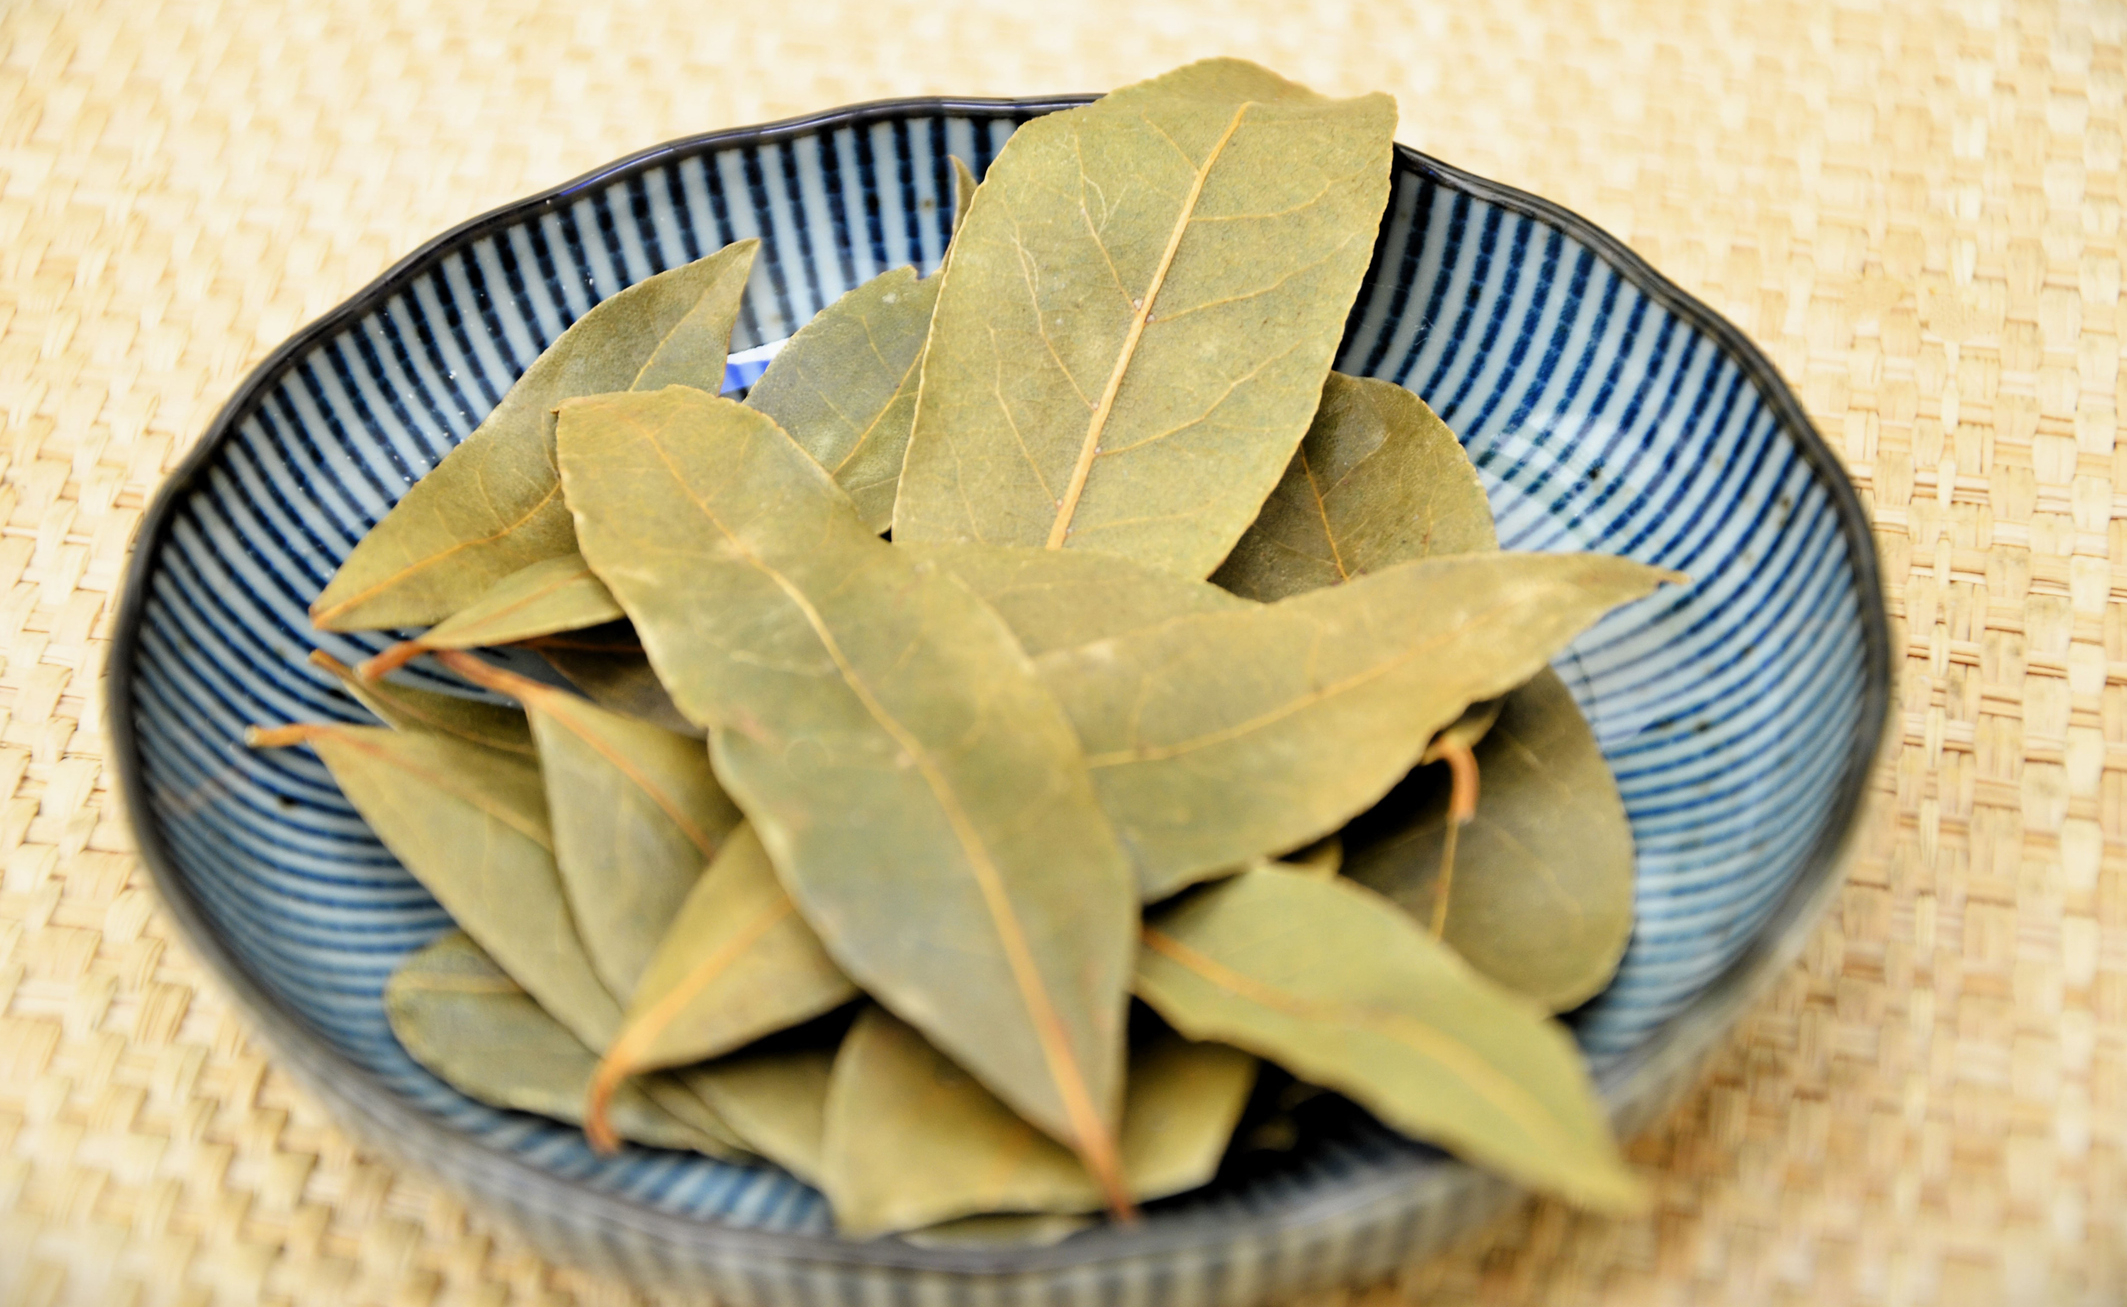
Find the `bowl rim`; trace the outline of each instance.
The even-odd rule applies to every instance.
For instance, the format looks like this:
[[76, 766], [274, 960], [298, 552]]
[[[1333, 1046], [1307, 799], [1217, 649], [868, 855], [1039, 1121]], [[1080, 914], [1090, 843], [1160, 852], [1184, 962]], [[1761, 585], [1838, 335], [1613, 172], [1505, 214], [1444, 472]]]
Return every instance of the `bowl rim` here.
[[[1410, 1167], [1308, 1195], [1265, 1211], [1184, 1217], [1155, 1230], [1103, 1227], [1047, 1248], [951, 1249], [734, 1227], [664, 1211], [634, 1198], [593, 1190], [456, 1132], [371, 1081], [371, 1073], [317, 1034], [260, 981], [214, 927], [152, 820], [135, 726], [137, 662], [148, 586], [174, 515], [256, 398], [322, 341], [354, 324], [422, 274], [435, 256], [569, 202], [619, 176], [669, 157], [766, 144], [920, 114], [1025, 119], [1091, 102], [1093, 93], [1020, 98], [930, 96], [869, 101], [766, 123], [689, 135], [653, 145], [459, 223], [420, 244], [359, 290], [291, 335], [247, 374], [154, 497], [135, 532], [106, 663], [106, 715], [121, 802], [152, 884], [185, 945], [234, 996], [256, 1030], [312, 1090], [361, 1122], [361, 1142], [479, 1187], [501, 1186], [526, 1207], [680, 1246], [735, 1266], [754, 1261], [989, 1277], [1090, 1268], [1311, 1226], [1411, 1189], [1413, 1180], [1430, 1169], [1442, 1195], [1473, 1192], [1479, 1174], [1461, 1163], [1414, 1156]], [[1787, 889], [1735, 959], [1631, 1051], [1596, 1066], [1595, 1078], [1614, 1120], [1638, 1131], [1663, 1107], [1664, 1090], [1703, 1060], [1764, 988], [1799, 954], [1818, 917], [1838, 893], [1888, 731], [1892, 683], [1891, 636], [1868, 514], [1843, 467], [1771, 361], [1741, 330], [1593, 222], [1550, 200], [1470, 173], [1398, 142], [1395, 161], [1436, 184], [1554, 226], [1585, 245], [1657, 304], [1713, 339], [1750, 379], [1829, 496], [1848, 554], [1864, 628], [1862, 709], [1852, 728], [1828, 821]]]

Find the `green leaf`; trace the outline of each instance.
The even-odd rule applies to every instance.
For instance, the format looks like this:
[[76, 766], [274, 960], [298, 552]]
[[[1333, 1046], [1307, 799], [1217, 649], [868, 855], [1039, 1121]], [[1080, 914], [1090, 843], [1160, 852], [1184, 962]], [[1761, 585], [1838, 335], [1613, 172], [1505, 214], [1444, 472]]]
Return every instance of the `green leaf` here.
[[1648, 594], [1670, 574], [1610, 555], [1489, 554], [1458, 555], [1403, 564], [1340, 585], [1259, 607], [1181, 617], [1120, 637], [1044, 654], [1037, 665], [1077, 729], [1102, 806], [1131, 851], [1147, 902], [1260, 855], [1298, 847], [1329, 833], [1380, 798], [1416, 762], [1432, 735], [1477, 700], [1495, 696], [1530, 677], [1583, 628], [1616, 605]]
[[632, 624], [623, 621], [590, 630], [537, 638], [526, 643], [588, 699], [609, 711], [692, 738], [706, 740], [707, 730], [687, 719], [676, 706], [648, 662]]
[[915, 558], [950, 573], [1000, 615], [1030, 657], [1131, 633], [1189, 613], [1246, 611], [1255, 606], [1207, 582], [1158, 571], [1117, 556], [1085, 551], [1052, 551], [1038, 548], [961, 543], [927, 544], [897, 544]]
[[576, 546], [555, 470], [551, 411], [568, 397], [634, 389], [657, 389], [674, 381], [719, 391], [729, 339], [759, 242], [750, 239], [617, 292], [587, 312], [535, 359], [482, 424], [412, 488], [354, 549], [309, 612], [318, 629], [335, 631], [427, 625], [440, 622], [477, 600], [489, 587], [532, 563], [569, 554]]
[[764, 848], [750, 826], [734, 829], [718, 856], [677, 909], [636, 985], [621, 1029], [605, 1051], [589, 1115], [595, 1138], [603, 1095], [632, 1076], [714, 1058], [830, 1010], [858, 996], [856, 988], [835, 965], [782, 886]]
[[1614, 778], [1573, 698], [1557, 675], [1547, 670], [1507, 697], [1497, 723], [1475, 750], [1483, 787], [1474, 818], [1459, 833], [1447, 903], [1440, 903], [1442, 851], [1449, 814], [1449, 787], [1445, 775], [1411, 797], [1419, 809], [1406, 825], [1354, 858], [1349, 875], [1404, 907], [1421, 923], [1444, 919], [1444, 940], [1480, 973], [1554, 1011], [1569, 1010], [1600, 992], [1612, 976], [1629, 940], [1633, 922], [1634, 842]]
[[956, 155], [949, 155], [953, 173], [954, 213], [952, 229], [956, 235], [963, 224], [979, 183], [966, 162]]
[[631, 995], [690, 892], [743, 817], [715, 780], [703, 743], [604, 710], [575, 695], [487, 664], [467, 652], [445, 652], [444, 665], [475, 683], [518, 700], [526, 710], [538, 748], [559, 871], [582, 943], [606, 988], [616, 996]]
[[744, 1051], [698, 1066], [670, 1073], [707, 1101], [747, 1146], [809, 1184], [819, 1184], [826, 1104], [834, 1052], [830, 1049]]
[[386, 681], [364, 682], [354, 670], [321, 650], [312, 652], [308, 661], [338, 678], [347, 692], [388, 725], [399, 729], [438, 732], [470, 743], [529, 758], [537, 753], [524, 715], [516, 709], [453, 695], [414, 689]]
[[1488, 502], [1474, 469], [1453, 434], [1418, 396], [1390, 382], [1331, 374], [1306, 437], [1268, 501], [1212, 580], [1234, 593], [1264, 602], [1343, 582], [1393, 564], [1431, 556], [1496, 550], [1497, 542]]
[[844, 973], [938, 1040], [1032, 1121], [1077, 1148], [1117, 1188], [1111, 1128], [1119, 1107], [1124, 1015], [1135, 902], [1127, 860], [1097, 806], [1072, 729], [1001, 622], [962, 586], [874, 536], [823, 470], [764, 415], [723, 399], [675, 388], [571, 402], [560, 410], [560, 458], [584, 553], [627, 611], [675, 702], [691, 719], [711, 724], [715, 770], [760, 835], [791, 895]]
[[1148, 920], [1138, 964], [1136, 991], [1185, 1036], [1234, 1044], [1354, 1099], [1391, 1126], [1528, 1186], [1597, 1210], [1627, 1213], [1643, 1209], [1646, 1193], [1622, 1160], [1577, 1050], [1567, 1032], [1528, 1003], [1482, 979], [1385, 899], [1350, 882], [1261, 866], [1185, 897]]
[[1035, 119], [1014, 133], [988, 171], [953, 246], [935, 315], [893, 529], [896, 541], [961, 540], [1096, 549], [1197, 578], [1211, 573], [1247, 528], [1304, 436], [1373, 246], [1389, 183], [1395, 104], [1384, 94], [1332, 101], [1245, 64], [1228, 61], [1182, 79], [1125, 89], [1096, 104]]
[[[596, 1064], [596, 1055], [556, 1021], [463, 933], [452, 932], [404, 961], [385, 986], [384, 1005], [393, 1033], [414, 1059], [456, 1089], [494, 1107], [534, 1113], [571, 1124], [580, 1123], [584, 1093]], [[693, 1127], [664, 1109], [641, 1086], [630, 1086], [610, 1105], [613, 1123], [623, 1138], [656, 1147], [693, 1150], [725, 1159], [740, 1155], [727, 1140]]]
[[[1102, 1193], [1081, 1163], [1021, 1119], [908, 1025], [875, 1006], [860, 1014], [836, 1059], [828, 1095], [821, 1181], [843, 1233], [858, 1237], [923, 1227], [977, 1213], [1097, 1210]], [[1200, 1186], [1213, 1176], [1256, 1077], [1255, 1060], [1233, 1048], [1166, 1035], [1132, 1055], [1121, 1133], [1122, 1164], [1133, 1198], [1149, 1200]]]
[[247, 741], [257, 748], [306, 743], [316, 751], [348, 799], [391, 852], [436, 898], [456, 923], [583, 1044], [603, 1049], [619, 1024], [620, 1008], [600, 981], [580, 941], [553, 857], [553, 840], [538, 767], [526, 760], [440, 735], [321, 723], [253, 731]]
[[360, 671], [365, 680], [374, 681], [428, 651], [502, 646], [558, 632], [575, 631], [618, 620], [622, 611], [579, 555], [573, 552], [532, 564], [500, 580], [467, 607], [414, 640], [398, 642], [364, 663]]
[[785, 432], [827, 469], [850, 496], [868, 527], [876, 534], [891, 525], [897, 486], [914, 415], [924, 347], [938, 293], [938, 278], [918, 280], [912, 268], [898, 268], [857, 287], [827, 306], [790, 339], [749, 392], [745, 404], [772, 417]]

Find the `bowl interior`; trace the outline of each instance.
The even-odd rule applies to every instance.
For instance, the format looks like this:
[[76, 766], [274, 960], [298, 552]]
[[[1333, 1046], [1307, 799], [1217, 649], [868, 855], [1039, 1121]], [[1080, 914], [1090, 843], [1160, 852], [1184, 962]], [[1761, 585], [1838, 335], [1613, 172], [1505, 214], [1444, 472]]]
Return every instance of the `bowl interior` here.
[[[387, 1030], [379, 995], [394, 965], [449, 925], [440, 908], [386, 853], [307, 751], [248, 752], [238, 738], [247, 723], [367, 716], [304, 659], [313, 646], [358, 661], [384, 640], [313, 632], [304, 610], [357, 539], [488, 412], [535, 353], [602, 296], [747, 235], [763, 239], [726, 387], [746, 385], [775, 345], [846, 288], [903, 263], [935, 270], [949, 236], [951, 153], [981, 172], [1033, 105], [886, 106], [766, 133], [678, 144], [452, 232], [310, 330], [246, 384], [143, 538], [119, 726], [150, 859], [267, 1001], [398, 1099], [462, 1135], [591, 1189], [747, 1229], [815, 1233], [829, 1229], [819, 1196], [779, 1172], [649, 1149], [598, 1158], [572, 1129], [471, 1103], [411, 1063]], [[1744, 950], [1842, 821], [1873, 740], [1872, 581], [1851, 502], [1784, 393], [1739, 344], [1630, 261], [1544, 208], [1401, 151], [1388, 216], [1339, 358], [1342, 370], [1394, 379], [1426, 397], [1462, 438], [1486, 481], [1507, 549], [1612, 551], [1688, 573], [1692, 581], [1608, 617], [1558, 661], [1619, 777], [1640, 850], [1636, 935], [1618, 981], [1575, 1020], [1598, 1065], [1646, 1048]], [[1359, 1124], [1326, 1132], [1280, 1166], [1249, 1170], [1147, 1225], [1207, 1206], [1273, 1207], [1321, 1187], [1426, 1164], [1423, 1153]]]

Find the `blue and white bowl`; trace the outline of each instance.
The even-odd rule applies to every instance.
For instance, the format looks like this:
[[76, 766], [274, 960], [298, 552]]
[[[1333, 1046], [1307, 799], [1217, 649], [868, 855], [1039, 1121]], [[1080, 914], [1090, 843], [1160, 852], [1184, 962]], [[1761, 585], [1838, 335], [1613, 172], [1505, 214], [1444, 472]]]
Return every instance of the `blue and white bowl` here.
[[[375, 1147], [425, 1168], [514, 1222], [551, 1255], [739, 1303], [904, 1302], [1250, 1304], [1381, 1275], [1438, 1249], [1513, 1198], [1511, 1188], [1363, 1122], [1120, 1227], [1098, 1227], [1047, 1249], [955, 1250], [837, 1239], [820, 1196], [778, 1171], [647, 1149], [595, 1156], [574, 1129], [472, 1103], [415, 1066], [390, 1035], [379, 996], [395, 963], [448, 927], [447, 916], [376, 840], [308, 751], [248, 752], [238, 738], [246, 723], [366, 716], [304, 657], [316, 645], [352, 663], [382, 641], [313, 631], [305, 607], [368, 527], [483, 418], [538, 351], [603, 296], [742, 237], [763, 238], [726, 386], [743, 388], [780, 341], [841, 292], [898, 264], [936, 269], [949, 237], [952, 153], [981, 173], [1019, 123], [1077, 100], [888, 102], [663, 145], [443, 234], [280, 348], [241, 387], [146, 517], [128, 578], [110, 669], [113, 742], [141, 852], [190, 945], [232, 988], [283, 1057]], [[1582, 218], [1400, 148], [1391, 203], [1337, 366], [1411, 386], [1456, 429], [1486, 481], [1505, 548], [1610, 551], [1688, 573], [1696, 582], [1611, 616], [1558, 661], [1618, 776], [1640, 850], [1636, 935], [1616, 982], [1576, 1020], [1619, 1128], [1640, 1129], [1690, 1082], [1746, 1002], [1791, 957], [1830, 896], [1888, 710], [1890, 652], [1870, 535], [1856, 493], [1776, 372], [1739, 332]]]

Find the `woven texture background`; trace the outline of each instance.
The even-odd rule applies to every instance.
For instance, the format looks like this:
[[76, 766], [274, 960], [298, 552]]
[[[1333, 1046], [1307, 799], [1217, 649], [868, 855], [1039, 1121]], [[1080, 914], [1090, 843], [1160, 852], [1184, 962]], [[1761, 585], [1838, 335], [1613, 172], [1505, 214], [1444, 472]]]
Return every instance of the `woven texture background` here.
[[1315, 1304], [2114, 1303], [2127, 1285], [2127, 600], [2127, 447], [2119, 448], [2123, 6], [2007, 0], [1849, 7], [1784, 0], [1103, 1], [938, 3], [541, 5], [508, 0], [16, 2], [0, 7], [0, 1076], [0, 1302], [26, 1304], [626, 1304], [657, 1301], [546, 1261], [425, 1181], [368, 1157], [284, 1076], [159, 918], [105, 773], [100, 668], [129, 538], [151, 492], [253, 363], [420, 241], [460, 219], [663, 138], [888, 95], [1099, 90], [1211, 52], [1249, 55], [1329, 92], [1393, 91], [1409, 143], [1589, 214], [1752, 333], [1794, 383], [1873, 507], [1903, 659], [1893, 745], [1847, 890], [1800, 962], [1738, 1032], [1705, 1086], [1633, 1151], [1661, 1194], [1647, 1220], [1599, 1222], [1536, 1204], [1404, 1280]]

